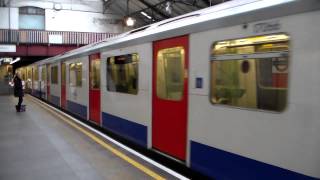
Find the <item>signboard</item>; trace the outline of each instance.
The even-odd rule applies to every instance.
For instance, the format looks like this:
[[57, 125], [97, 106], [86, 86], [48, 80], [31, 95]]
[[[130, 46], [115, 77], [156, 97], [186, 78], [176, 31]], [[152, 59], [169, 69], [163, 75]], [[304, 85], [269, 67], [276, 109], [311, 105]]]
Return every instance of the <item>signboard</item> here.
[[52, 44], [62, 44], [63, 42], [63, 40], [62, 35], [56, 34], [50, 34], [48, 35], [49, 37], [49, 43]]
[[281, 24], [277, 21], [272, 21], [270, 22], [263, 22], [255, 24], [253, 28], [254, 33], [263, 33], [273, 31], [277, 31], [281, 29]]
[[8, 45], [0, 44], [0, 52], [16, 52], [16, 45]]

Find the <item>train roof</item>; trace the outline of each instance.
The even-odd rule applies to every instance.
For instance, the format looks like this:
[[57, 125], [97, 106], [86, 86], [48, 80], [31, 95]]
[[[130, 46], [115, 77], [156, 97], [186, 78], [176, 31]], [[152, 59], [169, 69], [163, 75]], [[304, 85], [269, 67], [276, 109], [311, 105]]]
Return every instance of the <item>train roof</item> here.
[[110, 38], [69, 51], [65, 53], [34, 63], [39, 65], [46, 64], [55, 63], [56, 61], [75, 58], [103, 51], [126, 47], [142, 43], [149, 42], [192, 33], [204, 31], [210, 29], [220, 28], [235, 25], [248, 23], [261, 20], [274, 18], [304, 12], [320, 9], [320, 0], [310, 0], [306, 1], [300, 0], [234, 0], [183, 15], [168, 19], [149, 25], [135, 29], [112, 38]]

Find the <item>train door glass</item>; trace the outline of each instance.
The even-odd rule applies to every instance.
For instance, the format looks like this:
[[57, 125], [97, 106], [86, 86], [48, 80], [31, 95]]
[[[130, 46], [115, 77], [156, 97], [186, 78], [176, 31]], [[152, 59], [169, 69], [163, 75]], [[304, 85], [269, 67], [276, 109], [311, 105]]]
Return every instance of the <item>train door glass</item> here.
[[46, 70], [45, 66], [42, 66], [41, 71], [41, 98], [46, 98], [46, 78], [47, 80], [46, 74]]
[[33, 71], [33, 93], [34, 95], [39, 97], [40, 88], [39, 85], [39, 74], [38, 67], [36, 66], [34, 66]]
[[50, 77], [51, 79], [50, 74], [50, 67], [49, 69], [50, 65], [47, 65], [46, 68], [47, 73], [46, 74], [47, 80], [46, 78], [47, 92], [47, 100], [50, 101], [51, 101], [50, 86]]
[[158, 52], [157, 63], [157, 90], [156, 88], [158, 98], [160, 98], [166, 100], [180, 101], [183, 95], [184, 85], [184, 63], [185, 65], [184, 58], [184, 48], [182, 47], [173, 47], [175, 48], [171, 48], [163, 49]]
[[66, 107], [66, 63], [62, 62], [61, 63], [61, 107], [65, 109]]
[[90, 68], [89, 73], [90, 80], [89, 81], [89, 119], [94, 122], [98, 124], [100, 124], [101, 118], [101, 110], [100, 99], [101, 95], [100, 88], [100, 54], [94, 54], [89, 56], [89, 64]]
[[187, 123], [188, 83], [187, 70], [188, 72], [188, 35], [180, 37], [164, 40], [154, 42], [153, 47], [154, 47], [153, 58], [153, 84], [152, 117], [152, 147], [157, 150], [169, 155], [180, 160], [184, 161], [186, 157], [186, 145]]
[[270, 35], [225, 41], [215, 43], [212, 49], [211, 74], [211, 102], [214, 104], [220, 104], [247, 108], [268, 110], [281, 112], [285, 109], [287, 100], [288, 71], [289, 59], [288, 53], [289, 37], [284, 34], [273, 34], [275, 35]]

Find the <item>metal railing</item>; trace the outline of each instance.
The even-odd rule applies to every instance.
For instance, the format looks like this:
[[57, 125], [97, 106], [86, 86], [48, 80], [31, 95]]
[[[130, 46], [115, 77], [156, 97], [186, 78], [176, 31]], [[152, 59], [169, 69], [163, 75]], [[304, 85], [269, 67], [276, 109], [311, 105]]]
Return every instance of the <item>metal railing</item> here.
[[108, 38], [113, 37], [117, 35], [116, 33], [98, 33], [78, 32], [56, 31], [51, 31], [29, 30], [18, 30], [0, 29], [0, 43], [29, 44], [50, 44], [49, 37], [51, 35], [60, 35], [62, 39], [62, 40], [61, 44], [66, 45], [83, 45], [92, 43]]

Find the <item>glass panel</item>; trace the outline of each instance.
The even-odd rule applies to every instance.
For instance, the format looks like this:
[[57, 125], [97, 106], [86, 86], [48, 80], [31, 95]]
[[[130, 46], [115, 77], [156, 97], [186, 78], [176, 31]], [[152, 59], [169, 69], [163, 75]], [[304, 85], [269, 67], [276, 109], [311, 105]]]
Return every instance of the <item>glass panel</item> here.
[[34, 72], [33, 78], [34, 76], [34, 81], [38, 81], [39, 80], [39, 76], [38, 67], [35, 67], [33, 72]]
[[135, 54], [121, 55], [122, 56], [109, 57], [107, 60], [107, 90], [109, 91], [126, 93], [131, 94], [137, 94], [138, 92], [138, 65], [139, 57], [137, 53], [133, 53]]
[[19, 29], [31, 29], [44, 30], [45, 28], [45, 16], [43, 15], [24, 15], [20, 14], [19, 17]]
[[51, 67], [51, 83], [54, 84], [58, 84], [58, 66], [55, 66]]
[[71, 87], [81, 87], [82, 85], [82, 64], [81, 62], [79, 63], [74, 63], [70, 64], [70, 68], [69, 81]]
[[92, 60], [91, 62], [90, 79], [90, 83], [91, 81], [90, 88], [93, 89], [100, 89], [100, 60]]
[[22, 14], [37, 15], [45, 15], [45, 10], [37, 7], [33, 7], [27, 6], [25, 7], [21, 7], [19, 8], [19, 12], [20, 16]]
[[289, 40], [289, 36], [288, 36], [284, 34], [277, 34], [275, 35], [259, 36], [233, 40], [217, 42], [212, 49], [212, 54], [216, 56], [218, 55], [233, 54], [245, 54], [257, 52], [264, 52], [279, 51], [283, 51], [288, 50], [288, 45], [287, 41]]
[[30, 80], [31, 80], [32, 76], [32, 72], [31, 68], [27, 68], [27, 79]]
[[[231, 60], [219, 60], [211, 61], [211, 101], [215, 104], [222, 104], [240, 107], [269, 110], [281, 112], [285, 109], [287, 101], [288, 75], [288, 57], [274, 57], [266, 58], [264, 54], [264, 58]], [[270, 35], [266, 36], [267, 37], [249, 38], [249, 40], [254, 39], [251, 44], [247, 43], [246, 46], [242, 46], [234, 51], [239, 54], [251, 54], [275, 51], [288, 51], [289, 37], [285, 35], [272, 35], [274, 38], [273, 42], [266, 41]], [[219, 56], [230, 53], [230, 49], [223, 52], [221, 51], [221, 44], [219, 41], [213, 48], [212, 52], [216, 52], [219, 54], [213, 54], [217, 60]], [[239, 42], [239, 40], [233, 40], [223, 42]], [[247, 39], [241, 39], [242, 42]]]
[[184, 72], [185, 56], [185, 52], [183, 47], [175, 47], [173, 48], [169, 48], [160, 50], [157, 55], [157, 87], [156, 92], [157, 90], [157, 96], [161, 99], [177, 101], [181, 100], [183, 96], [184, 88]]
[[66, 83], [66, 64], [64, 63], [62, 63], [61, 72], [61, 79], [62, 85], [65, 85]]
[[19, 28], [22, 29], [37, 29], [44, 30], [45, 28], [45, 10], [40, 8], [34, 7], [20, 7], [19, 10]]
[[41, 72], [41, 81], [46, 81], [47, 80], [46, 77], [46, 68], [42, 67]]

